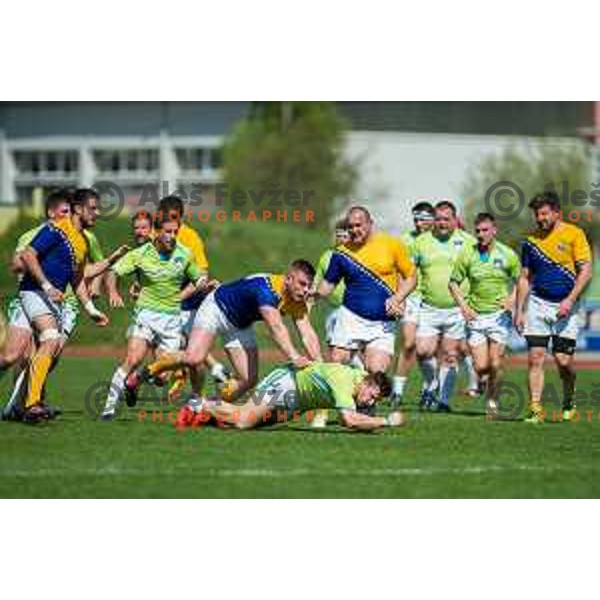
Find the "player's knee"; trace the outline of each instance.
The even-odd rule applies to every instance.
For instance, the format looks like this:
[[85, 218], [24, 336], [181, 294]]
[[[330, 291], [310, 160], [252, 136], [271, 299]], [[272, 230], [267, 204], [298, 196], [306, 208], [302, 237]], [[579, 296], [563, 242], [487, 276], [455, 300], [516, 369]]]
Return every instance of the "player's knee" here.
[[528, 360], [529, 368], [540, 368], [543, 366], [545, 357], [545, 348], [534, 348], [530, 350]]
[[40, 333], [39, 338], [39, 342], [40, 344], [39, 349], [44, 352], [50, 354], [58, 354], [60, 347], [62, 337], [60, 333], [57, 329], [46, 329]]

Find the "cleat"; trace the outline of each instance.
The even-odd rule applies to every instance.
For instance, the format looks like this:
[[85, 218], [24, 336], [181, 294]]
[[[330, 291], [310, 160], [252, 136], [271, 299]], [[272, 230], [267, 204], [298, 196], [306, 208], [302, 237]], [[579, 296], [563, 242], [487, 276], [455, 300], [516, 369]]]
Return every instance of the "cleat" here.
[[24, 412], [22, 419], [23, 422], [27, 424], [35, 425], [48, 420], [48, 411], [40, 403], [31, 407]]
[[109, 413], [108, 413], [101, 415], [100, 420], [100, 421], [105, 422], [112, 422], [116, 419], [116, 414], [113, 412]]
[[207, 424], [211, 421], [212, 415], [207, 411], [202, 409], [197, 413], [194, 416], [191, 424], [192, 428], [198, 428], [203, 426]]
[[437, 401], [431, 405], [430, 406], [429, 410], [436, 413], [445, 414], [450, 414], [452, 411], [449, 405], [448, 404], [444, 404]]
[[572, 421], [577, 411], [575, 405], [571, 405], [569, 406], [564, 406], [563, 409], [562, 418], [563, 416], [563, 421]]
[[530, 404], [530, 409], [528, 417], [525, 420], [526, 423], [540, 424], [544, 422], [543, 416], [542, 412], [543, 412], [542, 406], [537, 404]]
[[311, 424], [311, 428], [316, 429], [325, 429], [327, 425], [328, 421], [328, 417], [329, 415], [327, 410], [317, 410], [315, 414], [314, 418]]
[[60, 408], [49, 405], [44, 402], [40, 405], [47, 410], [48, 414], [47, 419], [50, 420], [55, 420], [60, 416], [64, 413], [63, 412]]
[[481, 396], [481, 392], [480, 388], [474, 389], [476, 388], [472, 388], [464, 391], [464, 395], [469, 398], [474, 400], [475, 399], [479, 398]]
[[148, 369], [145, 366], [143, 369], [134, 371], [127, 377], [123, 391], [125, 400], [128, 407], [132, 408], [137, 405], [137, 390], [144, 381], [148, 381], [151, 377]]
[[211, 370], [211, 376], [216, 385], [222, 385], [226, 384], [229, 379], [231, 379], [231, 373], [221, 364], [216, 364]]
[[176, 419], [175, 428], [179, 430], [182, 430], [188, 427], [191, 427], [194, 420], [196, 414], [192, 408], [188, 405], [185, 405], [179, 412]]
[[390, 397], [390, 404], [392, 409], [396, 409], [402, 405], [403, 399], [402, 395], [398, 394], [392, 394]]
[[435, 393], [429, 390], [423, 390], [421, 394], [421, 398], [420, 405], [421, 410], [429, 410], [437, 403], [437, 399]]

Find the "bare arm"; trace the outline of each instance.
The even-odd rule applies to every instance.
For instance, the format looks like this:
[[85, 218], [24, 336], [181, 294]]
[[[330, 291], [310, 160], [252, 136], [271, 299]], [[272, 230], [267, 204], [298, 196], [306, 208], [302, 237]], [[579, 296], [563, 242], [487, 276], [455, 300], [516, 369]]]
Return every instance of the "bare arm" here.
[[36, 251], [32, 247], [28, 247], [21, 253], [20, 258], [26, 270], [30, 273], [33, 278], [49, 297], [53, 301], [60, 303], [64, 301], [64, 294], [53, 286], [49, 281], [42, 269], [38, 260]]
[[461, 291], [459, 286], [457, 282], [450, 280], [448, 287], [449, 291], [456, 303], [459, 307], [464, 317], [469, 321], [473, 319], [477, 316], [475, 312], [468, 304]]
[[262, 306], [259, 310], [275, 342], [283, 352], [287, 358], [297, 366], [302, 367], [309, 365], [309, 360], [296, 351], [287, 328], [283, 322], [280, 312], [275, 308], [268, 306]]
[[85, 267], [80, 267], [73, 280], [72, 285], [76, 295], [90, 318], [99, 326], [103, 327], [109, 324], [109, 318], [95, 307], [90, 295], [84, 274], [85, 274]]
[[308, 315], [307, 313], [305, 316], [294, 321], [299, 334], [302, 340], [303, 345], [311, 359], [318, 362], [323, 362], [320, 341], [313, 327]]
[[345, 427], [362, 431], [370, 431], [380, 429], [384, 427], [397, 427], [402, 425], [406, 422], [401, 412], [390, 413], [387, 417], [373, 417], [361, 414], [355, 411], [345, 410], [340, 413], [342, 423]]
[[580, 263], [577, 273], [577, 276], [574, 288], [569, 295], [568, 298], [572, 303], [576, 302], [592, 278], [592, 266], [591, 262]]
[[122, 245], [107, 258], [101, 261], [91, 264], [90, 263], [86, 264], [84, 275], [86, 279], [94, 279], [102, 275], [130, 250], [129, 246]]
[[529, 293], [530, 285], [530, 272], [528, 268], [522, 268], [516, 287], [516, 310], [514, 316], [514, 324], [517, 331], [521, 333], [525, 324], [524, 310], [525, 306], [525, 302]]
[[117, 279], [116, 275], [114, 271], [109, 269], [103, 276], [104, 283], [107, 291], [111, 308], [124, 308], [124, 303], [123, 298], [119, 292], [117, 284]]
[[331, 294], [335, 288], [334, 284], [330, 283], [326, 280], [322, 280], [315, 292], [311, 295], [316, 300], [323, 298], [325, 298]]

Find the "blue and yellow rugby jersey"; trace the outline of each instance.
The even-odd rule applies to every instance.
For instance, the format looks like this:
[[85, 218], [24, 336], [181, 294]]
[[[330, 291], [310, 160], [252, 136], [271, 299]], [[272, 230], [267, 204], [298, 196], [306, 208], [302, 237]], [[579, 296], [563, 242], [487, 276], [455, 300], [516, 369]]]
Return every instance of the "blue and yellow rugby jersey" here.
[[284, 288], [285, 275], [257, 274], [230, 283], [221, 285], [215, 292], [215, 299], [218, 305], [233, 325], [241, 330], [250, 326], [255, 322], [262, 320], [259, 308], [266, 306], [270, 306], [279, 310], [283, 316], [288, 315], [295, 319], [300, 319], [308, 313], [308, 305], [304, 302], [295, 302], [286, 295]]
[[335, 286], [342, 280], [346, 283], [343, 305], [356, 314], [366, 319], [377, 321], [395, 320], [386, 315], [385, 303], [397, 290], [399, 275], [406, 279], [415, 273], [415, 268], [405, 245], [399, 240], [385, 233], [375, 233], [363, 246], [357, 246], [351, 243], [337, 248], [333, 253], [324, 279]]
[[531, 276], [531, 292], [537, 297], [550, 302], [560, 302], [568, 296], [575, 285], [577, 272], [576, 268], [577, 264], [592, 261], [592, 254], [590, 246], [582, 229], [572, 224], [561, 222], [547, 235], [542, 232], [537, 232], [529, 236], [523, 244], [522, 263], [523, 267], [529, 269]]
[[[43, 272], [53, 286], [61, 292], [65, 292], [68, 284], [72, 282], [80, 266], [85, 262], [88, 251], [88, 243], [83, 234], [75, 228], [70, 218], [65, 218], [52, 223], [48, 223], [43, 226], [29, 245], [36, 251], [38, 260]], [[21, 282], [20, 289], [26, 291], [33, 291], [40, 290], [40, 287], [30, 274], [26, 274]]]
[[[204, 243], [197, 231], [182, 222], [177, 238], [177, 242], [187, 248], [191, 253], [198, 268], [203, 275], [208, 274], [209, 266]], [[182, 311], [192, 311], [197, 310], [208, 294], [204, 292], [199, 292], [182, 302]], [[182, 288], [183, 290], [189, 282], [186, 282]]]

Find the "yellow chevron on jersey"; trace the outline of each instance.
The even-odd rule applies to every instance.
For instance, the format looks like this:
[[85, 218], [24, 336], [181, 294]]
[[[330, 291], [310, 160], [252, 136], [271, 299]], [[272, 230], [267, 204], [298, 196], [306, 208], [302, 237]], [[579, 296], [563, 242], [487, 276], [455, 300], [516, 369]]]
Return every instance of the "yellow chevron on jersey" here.
[[408, 278], [414, 274], [415, 268], [406, 246], [402, 241], [383, 232], [377, 232], [371, 236], [367, 242], [360, 246], [350, 243], [336, 248], [336, 252], [345, 254], [360, 266], [364, 267], [371, 275], [377, 278], [382, 282], [394, 293], [397, 289], [399, 274], [404, 278]]
[[582, 229], [572, 224], [559, 222], [549, 234], [542, 232], [537, 232], [529, 236], [523, 245], [522, 265], [531, 272], [531, 279], [532, 293], [543, 299], [557, 303], [569, 295], [575, 284], [578, 264], [592, 261], [592, 254], [590, 246]]
[[286, 316], [286, 315], [290, 316], [294, 319], [300, 319], [308, 313], [308, 307], [306, 302], [298, 302], [291, 299], [285, 290], [285, 275], [269, 275], [267, 279], [270, 288], [276, 295], [279, 299], [278, 309], [282, 315]]
[[75, 267], [85, 263], [88, 253], [88, 242], [85, 236], [74, 225], [72, 221], [69, 217], [65, 217], [54, 222], [54, 227], [63, 232], [72, 249], [72, 255]]

